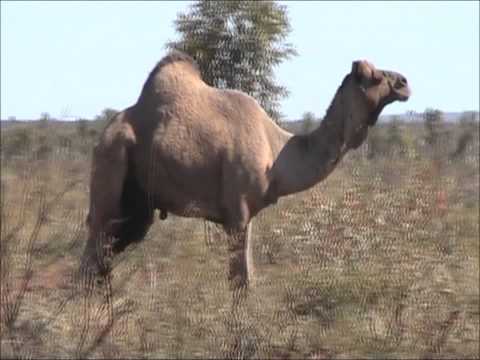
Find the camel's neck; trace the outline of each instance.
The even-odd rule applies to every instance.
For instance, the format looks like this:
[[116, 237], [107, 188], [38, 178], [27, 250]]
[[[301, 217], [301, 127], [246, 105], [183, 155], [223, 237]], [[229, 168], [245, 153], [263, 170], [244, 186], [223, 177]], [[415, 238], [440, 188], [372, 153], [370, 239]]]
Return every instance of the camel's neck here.
[[348, 150], [350, 141], [348, 134], [345, 128], [347, 121], [351, 121], [352, 112], [344, 98], [341, 89], [339, 89], [325, 117], [318, 128], [308, 135], [295, 135], [288, 139], [279, 153], [273, 167], [273, 186], [278, 197], [308, 189], [324, 179], [330, 174]]

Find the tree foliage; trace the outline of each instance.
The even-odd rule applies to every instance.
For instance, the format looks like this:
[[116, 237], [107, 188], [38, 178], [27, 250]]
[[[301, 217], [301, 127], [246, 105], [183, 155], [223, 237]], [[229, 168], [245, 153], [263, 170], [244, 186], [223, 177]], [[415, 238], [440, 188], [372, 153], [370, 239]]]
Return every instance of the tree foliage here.
[[119, 111], [111, 108], [105, 108], [100, 114], [96, 116], [94, 120], [97, 121], [106, 122], [112, 118], [117, 114], [119, 113]]
[[[91, 126], [89, 133], [90, 137], [95, 137], [97, 133], [100, 133], [107, 125], [111, 119], [119, 113], [119, 111], [112, 108], [104, 108], [99, 115], [95, 116], [94, 120]], [[95, 134], [93, 134], [93, 129], [95, 132]]]
[[464, 112], [459, 120], [459, 131], [460, 133], [457, 139], [456, 144], [455, 150], [450, 154], [450, 158], [453, 159], [464, 156], [466, 154], [468, 146], [473, 143], [475, 134], [478, 138], [478, 129], [477, 123], [479, 123], [475, 121], [475, 113], [469, 112]]
[[77, 132], [81, 139], [83, 139], [87, 136], [88, 128], [88, 120], [84, 119], [79, 119], [77, 122]]
[[40, 118], [38, 123], [38, 127], [41, 129], [46, 129], [48, 125], [48, 122], [51, 121], [52, 117], [51, 116], [48, 112], [43, 112], [40, 114]]
[[40, 115], [40, 120], [42, 120], [46, 121], [51, 120], [51, 115], [47, 112], [42, 112]]
[[401, 122], [398, 116], [394, 116], [391, 120], [387, 128], [387, 144], [389, 145], [390, 151], [394, 154], [398, 155], [402, 155], [405, 151], [405, 144], [403, 139], [401, 127], [400, 126]]
[[429, 145], [433, 147], [439, 144], [440, 139], [443, 131], [444, 123], [443, 113], [439, 110], [429, 108], [425, 110], [424, 117], [424, 122], [426, 133], [425, 141]]
[[373, 159], [379, 155], [384, 153], [385, 142], [383, 137], [380, 133], [380, 131], [378, 127], [372, 127], [369, 131], [369, 133], [367, 139], [367, 159]]
[[20, 155], [28, 151], [31, 145], [32, 141], [32, 137], [30, 132], [25, 128], [19, 128], [12, 132], [12, 134], [8, 137], [7, 141], [3, 142], [2, 147], [2, 152], [6, 157], [10, 157], [14, 155]]
[[315, 116], [313, 112], [305, 112], [302, 116], [302, 132], [304, 133], [308, 133], [312, 131], [315, 128], [316, 124], [316, 120]]
[[293, 46], [285, 41], [291, 30], [285, 6], [280, 5], [273, 1], [213, 1], [201, 0], [194, 3], [187, 13], [180, 14], [175, 22], [175, 27], [180, 36], [180, 40], [168, 43], [167, 48], [180, 50], [190, 55], [197, 61], [204, 80], [210, 85], [221, 88], [237, 89], [245, 92], [257, 99], [261, 105], [273, 119], [278, 121], [281, 115], [279, 111], [279, 101], [288, 95], [287, 89], [276, 83], [274, 75], [274, 68], [287, 59], [297, 54]]

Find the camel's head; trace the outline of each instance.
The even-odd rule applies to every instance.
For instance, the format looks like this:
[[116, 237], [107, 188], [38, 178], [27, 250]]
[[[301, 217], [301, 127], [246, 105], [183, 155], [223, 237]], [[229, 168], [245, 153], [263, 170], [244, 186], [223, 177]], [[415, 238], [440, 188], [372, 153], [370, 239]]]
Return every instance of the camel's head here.
[[381, 112], [385, 106], [395, 101], [407, 101], [411, 92], [406, 78], [402, 75], [396, 72], [376, 69], [372, 64], [366, 61], [354, 61], [352, 64], [352, 70], [348, 77], [352, 92], [353, 97], [351, 100], [355, 105], [354, 110], [365, 115], [355, 120], [360, 123], [350, 124], [352, 132], [359, 135], [351, 137], [351, 146], [354, 148], [358, 147], [366, 137], [368, 127], [375, 124]]
[[402, 75], [396, 72], [376, 69], [372, 64], [366, 61], [356, 61], [352, 63], [352, 72], [351, 70], [352, 79], [356, 84], [366, 100], [366, 104], [372, 116], [369, 120], [369, 125], [374, 125], [380, 113], [385, 106], [395, 101], [407, 101], [411, 92], [406, 78]]

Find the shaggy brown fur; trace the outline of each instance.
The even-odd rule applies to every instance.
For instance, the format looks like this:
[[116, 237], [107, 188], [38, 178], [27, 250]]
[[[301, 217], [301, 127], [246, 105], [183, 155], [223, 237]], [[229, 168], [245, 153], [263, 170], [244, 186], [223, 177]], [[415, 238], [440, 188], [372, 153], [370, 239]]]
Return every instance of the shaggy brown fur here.
[[110, 121], [95, 149], [92, 167], [89, 221], [90, 234], [82, 262], [107, 271], [109, 266], [103, 263], [104, 238], [115, 238], [113, 249], [117, 253], [130, 243], [143, 238], [152, 222], [155, 209], [159, 209], [161, 218], [165, 218], [168, 212], [178, 215], [203, 218], [221, 224], [230, 236], [230, 275], [234, 288], [247, 285], [251, 265], [248, 260], [248, 224], [256, 214], [282, 196], [305, 190], [327, 177], [348, 150], [360, 146], [367, 136], [368, 127], [374, 125], [382, 109], [392, 101], [408, 99], [410, 92], [405, 78], [397, 73], [378, 70], [367, 61], [356, 61], [337, 92], [319, 128], [307, 135], [295, 136], [285, 131], [275, 124], [253, 98], [239, 91], [215, 89], [202, 81], [198, 68], [189, 56], [175, 52], [163, 59], [151, 72], [136, 104], [120, 113]]

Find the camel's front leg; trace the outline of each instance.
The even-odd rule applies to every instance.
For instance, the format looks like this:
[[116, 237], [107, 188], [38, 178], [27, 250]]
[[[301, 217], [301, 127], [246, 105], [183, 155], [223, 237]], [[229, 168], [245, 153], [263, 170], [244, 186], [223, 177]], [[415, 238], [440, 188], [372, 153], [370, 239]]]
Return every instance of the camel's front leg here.
[[229, 265], [229, 279], [232, 291], [233, 290], [247, 289], [249, 284], [251, 281], [253, 273], [250, 238], [251, 238], [251, 223], [249, 223], [245, 229], [229, 234], [229, 250], [230, 254]]

